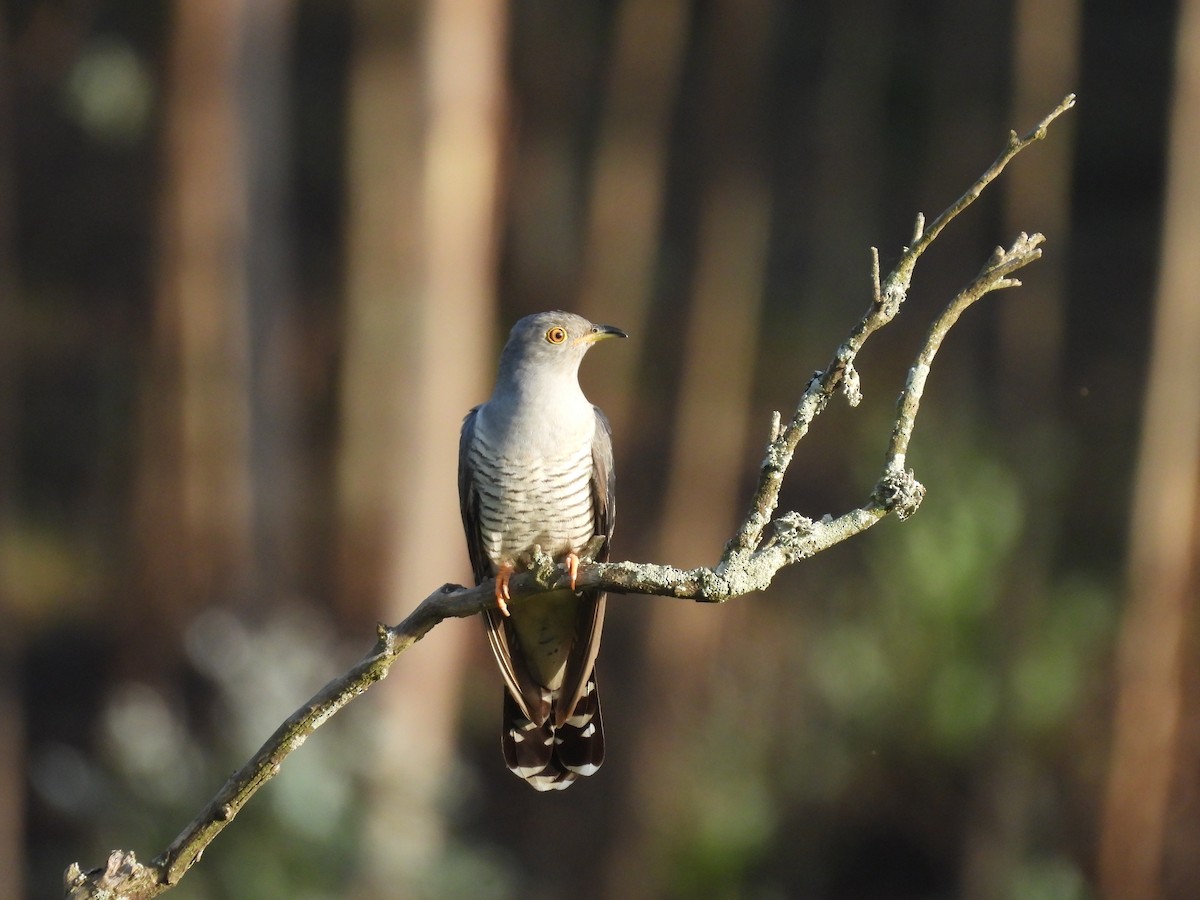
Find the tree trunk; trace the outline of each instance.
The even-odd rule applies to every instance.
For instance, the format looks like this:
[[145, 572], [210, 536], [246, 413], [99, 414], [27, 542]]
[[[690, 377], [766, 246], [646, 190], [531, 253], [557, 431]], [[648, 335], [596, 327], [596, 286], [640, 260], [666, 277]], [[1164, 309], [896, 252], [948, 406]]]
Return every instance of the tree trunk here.
[[[667, 482], [658, 531], [662, 536], [651, 556], [678, 566], [709, 565], [718, 557], [739, 513], [765, 270], [770, 204], [761, 156], [767, 50], [772, 10], [768, 3], [719, 2], [702, 38], [706, 117], [698, 126], [707, 155], [696, 236], [696, 264], [691, 286], [691, 304], [682, 331], [684, 364]], [[691, 821], [700, 798], [686, 785], [675, 783], [681, 758], [696, 757], [689, 748], [703, 721], [716, 669], [703, 664], [714, 656], [721, 631], [746, 610], [723, 609], [719, 618], [683, 604], [653, 604], [645, 633], [644, 672], [637, 682], [642, 720], [629, 733], [637, 763], [624, 797], [624, 827], [614, 844], [607, 891], [614, 896], [658, 896], [662, 891], [661, 849], [682, 821]]]
[[[998, 374], [992, 392], [1000, 408], [998, 433], [1005, 458], [1020, 468], [1020, 481], [1030, 486], [1028, 496], [1039, 498], [1037, 514], [1026, 515], [1023, 531], [1006, 570], [1006, 585], [991, 626], [1005, 638], [995, 643], [989, 665], [995, 666], [1000, 684], [1013, 685], [1020, 652], [1033, 644], [1052, 598], [1053, 563], [1058, 547], [1066, 492], [1065, 467], [1045, 464], [1066, 446], [1057, 392], [1047, 387], [1061, 383], [1068, 274], [1074, 122], [1069, 116], [1056, 131], [1056, 137], [1006, 173], [1004, 184], [1004, 235], [1034, 230], [1050, 235], [1049, 250], [1039, 263], [1037, 276], [995, 306], [999, 322]], [[1011, 690], [1004, 693], [994, 739], [975, 760], [977, 775], [968, 813], [962, 869], [962, 896], [979, 900], [1011, 897], [1013, 873], [1032, 856], [1067, 848], [1031, 846], [1038, 791], [1025, 735], [1020, 734]], [[1079, 75], [1082, 9], [1078, 0], [1018, 0], [1013, 23], [1013, 93], [1009, 118], [1014, 128], [1025, 128], [1076, 86]]]
[[256, 0], [243, 6], [236, 91], [244, 173], [246, 330], [248, 335], [249, 445], [247, 462], [253, 494], [252, 518], [254, 575], [260, 599], [288, 597], [304, 582], [304, 527], [312, 518], [303, 514], [308, 508], [308, 486], [314, 482], [306, 467], [301, 425], [300, 368], [291, 226], [294, 214], [288, 203], [292, 168], [289, 73], [295, 8], [292, 0]]
[[[689, 9], [681, 0], [626, 0], [618, 10], [597, 147], [595, 170], [589, 194], [578, 311], [593, 321], [618, 325], [639, 341], [647, 353], [654, 353], [654, 344], [647, 337], [666, 190], [667, 149], [671, 112], [678, 94], [689, 27]], [[605, 366], [605, 378], [589, 390], [589, 397], [606, 412], [616, 441], [634, 442], [633, 412], [638, 391], [638, 368], [631, 355]]]
[[1163, 234], [1154, 327], [1134, 491], [1130, 538], [1127, 599], [1117, 646], [1117, 695], [1111, 768], [1103, 813], [1099, 866], [1101, 894], [1125, 900], [1195, 896], [1200, 889], [1195, 850], [1199, 837], [1197, 821], [1197, 773], [1200, 769], [1200, 738], [1188, 715], [1196, 716], [1198, 599], [1200, 595], [1200, 352], [1200, 306], [1195, 295], [1200, 273], [1200, 169], [1195, 162], [1200, 153], [1200, 0], [1183, 0], [1177, 34], [1174, 96], [1171, 103]]
[[[495, 205], [503, 100], [504, 5], [498, 0], [437, 0], [421, 9], [384, 0], [362, 0], [357, 9], [360, 40], [352, 71], [350, 141], [351, 236], [340, 478], [343, 584], [356, 609], [368, 601], [373, 617], [396, 623], [429, 591], [431, 577], [470, 579], [457, 499], [457, 442], [462, 416], [484, 398], [493, 351]], [[482, 630], [457, 629], [396, 666], [394, 685], [385, 693], [365, 826], [366, 861], [355, 896], [408, 896], [437, 883], [445, 832], [442, 802], [456, 758], [459, 693], [465, 656], [473, 638], [483, 643]], [[499, 728], [500, 684], [497, 678], [495, 712]]]
[[142, 385], [134, 525], [141, 589], [125, 608], [139, 651], [131, 656], [149, 664], [145, 635], [163, 627], [164, 633], [179, 634], [188, 616], [201, 604], [248, 594], [253, 584], [249, 353], [247, 327], [245, 167], [236, 93], [239, 33], [244, 24], [241, 0], [181, 0], [176, 4], [165, 111], [163, 186], [153, 331]]
[[[17, 463], [17, 389], [21, 367], [19, 332], [18, 281], [14, 240], [15, 195], [12, 98], [10, 93], [13, 75], [6, 23], [0, 15], [0, 556], [5, 555], [15, 518]], [[25, 715], [14, 673], [20, 636], [11, 622], [0, 638], [0, 896], [19, 897], [23, 891], [25, 871], [25, 780], [24, 771]], [[0, 611], [11, 609], [10, 586], [0, 568]]]

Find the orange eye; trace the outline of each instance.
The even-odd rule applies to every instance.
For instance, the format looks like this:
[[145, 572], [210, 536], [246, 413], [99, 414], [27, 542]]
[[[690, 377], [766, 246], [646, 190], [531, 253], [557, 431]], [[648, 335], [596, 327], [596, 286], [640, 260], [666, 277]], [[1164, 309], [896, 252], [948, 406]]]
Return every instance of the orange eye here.
[[566, 330], [560, 326], [555, 326], [546, 331], [545, 338], [550, 344], [561, 344], [566, 340], [567, 334]]

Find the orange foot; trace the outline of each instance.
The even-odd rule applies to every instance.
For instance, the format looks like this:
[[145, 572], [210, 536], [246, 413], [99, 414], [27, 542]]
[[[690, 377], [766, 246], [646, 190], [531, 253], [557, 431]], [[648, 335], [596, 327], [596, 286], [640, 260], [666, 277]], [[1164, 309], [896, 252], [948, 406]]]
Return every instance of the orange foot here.
[[564, 563], [568, 572], [572, 591], [576, 588], [577, 577], [579, 568], [579, 555], [574, 551], [570, 551], [565, 558]]
[[506, 563], [501, 565], [495, 576], [495, 598], [500, 611], [507, 618], [510, 614], [507, 603], [510, 598], [509, 582], [514, 572], [514, 565]]

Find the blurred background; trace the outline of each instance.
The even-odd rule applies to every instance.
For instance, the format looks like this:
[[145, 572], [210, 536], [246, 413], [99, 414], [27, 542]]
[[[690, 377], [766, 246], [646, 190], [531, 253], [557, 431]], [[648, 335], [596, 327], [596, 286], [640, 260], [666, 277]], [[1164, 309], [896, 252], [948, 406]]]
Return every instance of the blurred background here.
[[615, 426], [620, 505], [614, 558], [711, 565], [748, 500], [772, 410], [788, 411], [870, 301], [869, 246], [891, 267], [921, 211], [932, 218], [993, 160], [1010, 128], [1025, 132], [1072, 90], [1081, 100], [921, 260], [904, 312], [860, 356], [864, 405], [831, 404], [798, 450], [782, 503], [814, 518], [862, 504], [879, 473], [896, 396], [928, 322], [992, 251], [1022, 230], [1046, 233], [1045, 258], [1020, 274], [1026, 287], [991, 296], [966, 314], [936, 361], [908, 460], [930, 492], [921, 510], [780, 574], [770, 590], [716, 608], [660, 598], [612, 598], [599, 666], [609, 738], [605, 769], [558, 796], [537, 795], [504, 770], [498, 747], [501, 688], [478, 621], [448, 621], [398, 661], [389, 678], [319, 731], [208, 850], [172, 898], [662, 897], [779, 898], [1135, 898], [1200, 896], [1200, 574], [1200, 2], [784, 0], [424, 0], [2, 0], [0, 25], [0, 897], [56, 897], [68, 862], [97, 866], [118, 846], [154, 858], [292, 710], [372, 647], [375, 621], [397, 622], [438, 584], [469, 578], [454, 485], [459, 422], [487, 394], [508, 325], [525, 313], [562, 306], [631, 333], [588, 356], [581, 378]]

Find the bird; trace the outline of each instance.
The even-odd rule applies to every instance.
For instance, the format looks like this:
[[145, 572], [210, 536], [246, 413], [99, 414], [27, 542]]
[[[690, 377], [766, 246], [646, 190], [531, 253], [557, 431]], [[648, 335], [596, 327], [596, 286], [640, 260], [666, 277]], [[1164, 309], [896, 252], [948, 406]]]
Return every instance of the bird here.
[[[628, 336], [616, 326], [597, 325], [576, 314], [557, 310], [528, 315], [516, 322], [501, 353], [493, 393], [487, 401], [467, 412], [460, 434], [458, 480], [460, 507], [475, 584], [494, 578], [496, 607], [483, 610], [485, 630], [505, 685], [501, 742], [506, 767], [538, 791], [563, 790], [580, 777], [596, 773], [604, 758], [603, 725], [594, 669], [604, 621], [605, 592], [575, 589], [581, 550], [598, 535], [604, 539], [593, 559], [607, 561], [615, 520], [615, 483], [611, 430], [606, 416], [585, 397], [577, 377], [584, 354], [599, 341]], [[512, 600], [508, 584], [513, 574], [529, 565], [535, 546], [566, 567], [571, 587]]]

